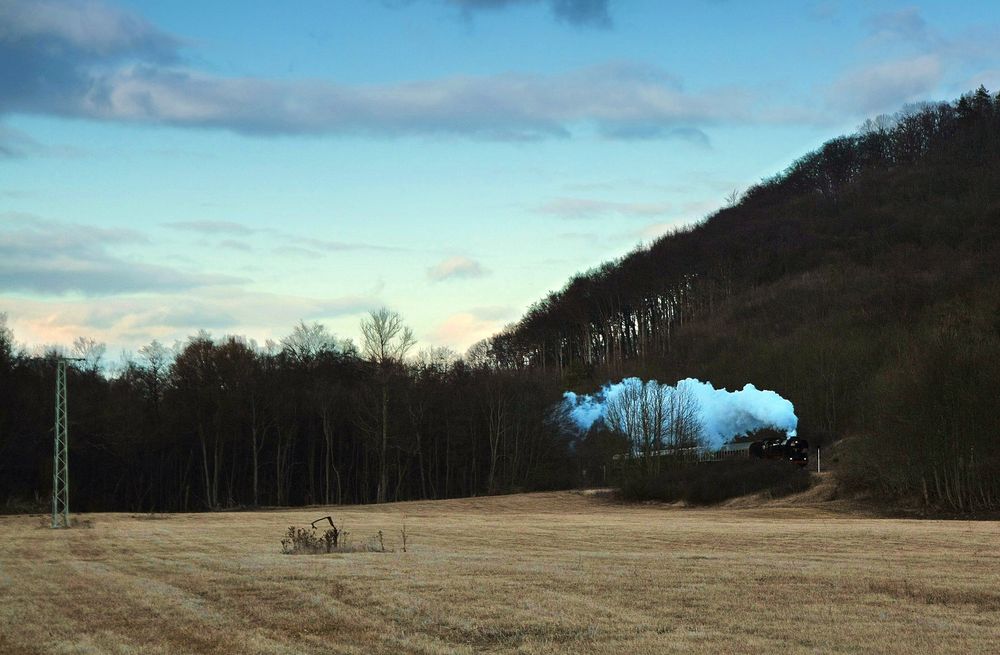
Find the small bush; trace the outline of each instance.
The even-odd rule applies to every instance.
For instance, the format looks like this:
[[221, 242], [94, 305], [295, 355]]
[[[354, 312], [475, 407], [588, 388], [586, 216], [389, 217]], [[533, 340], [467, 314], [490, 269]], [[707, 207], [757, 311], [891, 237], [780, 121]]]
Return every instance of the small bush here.
[[298, 528], [290, 526], [281, 542], [282, 546], [282, 552], [286, 554], [313, 554], [334, 552], [339, 546], [341, 535], [341, 531], [334, 526], [320, 535], [314, 527], [308, 528]]
[[283, 554], [310, 554], [368, 552], [392, 552], [385, 547], [383, 534], [381, 530], [361, 544], [354, 544], [350, 538], [348, 532], [334, 526], [320, 534], [314, 527], [308, 528], [297, 528], [290, 525], [281, 541]]
[[752, 460], [708, 462], [697, 464], [681, 464], [673, 466], [652, 475], [645, 475], [637, 471], [626, 476], [620, 487], [622, 497], [627, 500], [657, 500], [670, 502], [681, 501], [702, 505], [714, 504], [731, 498], [754, 493], [766, 492], [775, 498], [808, 489], [811, 483], [809, 471], [786, 462], [751, 459]]

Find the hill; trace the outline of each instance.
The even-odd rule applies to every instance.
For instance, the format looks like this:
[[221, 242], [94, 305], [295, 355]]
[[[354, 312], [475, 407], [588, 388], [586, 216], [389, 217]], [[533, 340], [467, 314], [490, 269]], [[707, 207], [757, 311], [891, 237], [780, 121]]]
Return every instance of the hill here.
[[[839, 485], [897, 506], [952, 513], [995, 512], [1000, 508], [1000, 126], [1000, 101], [983, 88], [954, 102], [927, 105], [868, 122], [857, 134], [834, 139], [704, 221], [571, 280], [565, 288], [538, 303], [515, 325], [475, 347], [460, 361], [436, 351], [408, 359], [403, 318], [387, 309], [363, 318], [364, 345], [338, 339], [319, 324], [300, 323], [284, 338], [263, 348], [239, 334], [215, 338], [202, 330], [172, 349], [153, 341], [109, 372], [98, 364], [102, 346], [87, 338], [76, 339], [74, 352], [86, 360], [69, 365], [71, 506], [74, 511], [180, 511], [441, 498], [605, 484], [604, 467], [621, 447], [616, 441], [570, 435], [551, 417], [565, 390], [588, 391], [631, 374], [671, 382], [692, 376], [732, 389], [748, 383], [775, 390], [795, 404], [801, 436], [824, 449], [824, 464], [835, 468]], [[0, 311], [0, 511], [41, 511], [50, 498], [56, 347], [41, 359], [19, 346]], [[391, 351], [378, 348], [379, 334], [395, 344]]]
[[576, 277], [561, 290], [536, 303], [520, 321], [472, 350], [499, 366], [553, 370], [574, 389], [589, 391], [607, 380], [632, 375], [670, 381], [692, 376], [734, 389], [748, 382], [777, 391], [795, 403], [803, 436], [820, 446], [848, 436], [855, 437], [838, 462], [841, 483], [890, 497], [958, 511], [994, 508], [1000, 503], [1000, 371], [1000, 100], [982, 88], [954, 102], [924, 105], [866, 122], [856, 134], [837, 138], [793, 163], [786, 171], [747, 190], [739, 201], [698, 224]]

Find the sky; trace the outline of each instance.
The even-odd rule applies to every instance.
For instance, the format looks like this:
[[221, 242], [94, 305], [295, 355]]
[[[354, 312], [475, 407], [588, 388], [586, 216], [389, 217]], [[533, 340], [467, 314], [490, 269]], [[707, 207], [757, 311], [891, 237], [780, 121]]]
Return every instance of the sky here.
[[135, 350], [155, 339], [170, 345], [199, 331], [278, 340], [300, 321], [324, 323], [337, 337], [359, 340], [361, 317], [381, 305], [400, 312], [423, 346], [446, 346], [459, 352], [518, 318], [531, 303], [562, 287], [572, 275], [623, 255], [673, 229], [696, 222], [724, 204], [727, 195], [780, 172], [796, 158], [878, 114], [895, 112], [908, 103], [952, 99], [979, 86], [1000, 89], [1000, 6], [992, 1], [902, 3], [877, 1], [743, 2], [720, 0], [384, 0], [208, 1], [0, 0], [0, 308], [17, 341], [30, 348], [88, 337], [107, 344], [110, 354]]

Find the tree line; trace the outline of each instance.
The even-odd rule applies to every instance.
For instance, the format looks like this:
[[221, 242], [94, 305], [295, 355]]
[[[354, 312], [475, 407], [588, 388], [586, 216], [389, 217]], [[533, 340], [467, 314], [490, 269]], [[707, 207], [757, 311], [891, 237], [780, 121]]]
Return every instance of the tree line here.
[[[153, 341], [109, 374], [101, 367], [102, 346], [86, 339], [77, 340], [71, 353], [84, 359], [69, 363], [71, 498], [72, 510], [186, 511], [251, 506], [371, 502], [461, 496], [569, 485], [572, 475], [565, 436], [546, 419], [557, 384], [530, 371], [508, 371], [470, 365], [440, 348], [408, 358], [414, 339], [399, 315], [383, 308], [364, 319], [362, 347], [335, 337], [320, 324], [299, 323], [285, 339], [262, 347], [238, 335], [215, 339], [201, 331], [173, 350]], [[10, 329], [0, 330], [0, 496], [12, 508], [44, 507], [50, 493], [54, 372], [56, 348], [37, 358], [16, 347]]]

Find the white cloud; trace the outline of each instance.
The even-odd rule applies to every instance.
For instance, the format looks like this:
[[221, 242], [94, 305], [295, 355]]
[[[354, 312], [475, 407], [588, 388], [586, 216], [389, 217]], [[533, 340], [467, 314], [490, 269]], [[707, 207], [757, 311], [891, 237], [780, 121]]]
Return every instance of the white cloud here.
[[[8, 0], [0, 5], [0, 60], [5, 79], [0, 88], [0, 112], [84, 117], [100, 120], [217, 128], [250, 134], [357, 133], [384, 135], [446, 134], [507, 140], [519, 140], [569, 136], [579, 125], [589, 126], [608, 138], [678, 138], [704, 144], [708, 138], [699, 127], [722, 121], [761, 121], [752, 108], [754, 101], [748, 91], [729, 87], [686, 92], [676, 78], [658, 67], [619, 62], [551, 75], [529, 74], [464, 75], [391, 84], [349, 85], [330, 81], [224, 77], [178, 64], [180, 40], [163, 32], [136, 15], [95, 0], [65, 2]], [[554, 1], [553, 10], [567, 18], [601, 15], [603, 4], [597, 0]], [[475, 6], [497, 5], [495, 0]]]
[[460, 256], [455, 256], [446, 259], [431, 267], [427, 270], [427, 274], [430, 279], [435, 282], [439, 282], [451, 279], [465, 279], [482, 277], [488, 274], [487, 270], [483, 268], [479, 262], [468, 257]]
[[918, 100], [926, 100], [942, 81], [944, 74], [944, 64], [938, 55], [929, 54], [870, 65], [848, 72], [833, 83], [827, 92], [828, 103], [833, 107], [853, 113], [876, 113], [896, 110], [906, 103]]
[[447, 346], [461, 352], [477, 341], [490, 336], [500, 329], [502, 325], [501, 321], [481, 318], [470, 312], [463, 312], [450, 315], [428, 334], [424, 337], [430, 344]]

